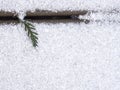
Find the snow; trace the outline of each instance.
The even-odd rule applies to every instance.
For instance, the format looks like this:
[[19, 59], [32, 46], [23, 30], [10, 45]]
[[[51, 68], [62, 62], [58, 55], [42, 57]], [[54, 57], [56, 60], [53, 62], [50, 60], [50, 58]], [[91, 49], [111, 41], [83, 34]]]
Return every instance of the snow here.
[[46, 23], [34, 23], [35, 26], [39, 35], [39, 47], [35, 49], [32, 45], [29, 39], [20, 24], [15, 25], [13, 24], [5, 25], [0, 25], [0, 90], [119, 90], [120, 88], [120, 23], [116, 23], [106, 22], [103, 23], [99, 22], [90, 22], [89, 24], [79, 23], [60, 23], [56, 24]]
[[120, 8], [119, 4], [120, 0], [0, 0], [0, 11], [11, 11], [19, 13], [19, 18], [23, 19], [27, 11], [35, 11], [36, 9], [53, 11], [55, 12], [60, 11], [71, 10], [69, 11], [78, 10], [85, 10], [98, 11], [93, 13], [89, 13], [85, 16], [79, 16], [80, 19], [88, 19], [91, 21], [89, 24], [81, 23], [59, 23], [55, 24], [49, 23], [34, 23], [35, 26], [38, 33], [39, 43], [38, 47], [35, 49], [32, 45], [31, 40], [27, 36], [21, 24], [0, 24], [0, 90], [120, 90], [120, 11], [119, 13]]
[[120, 6], [119, 4], [120, 0], [114, 0], [116, 1], [112, 0], [0, 0], [0, 11], [4, 11], [15, 12], [17, 13], [20, 19], [25, 17], [23, 16], [25, 16], [27, 11], [35, 12], [33, 11], [38, 10], [43, 11], [43, 10], [55, 12], [62, 11], [72, 11], [87, 10], [91, 12], [91, 11], [95, 12], [93, 11], [103, 11], [101, 12], [115, 11], [119, 12], [120, 10]]
[[87, 14], [83, 16], [82, 17], [80, 14], [79, 19], [86, 19], [92, 21], [105, 21], [109, 22], [107, 21], [112, 22], [120, 22], [120, 12], [115, 11], [113, 12], [100, 12], [92, 13], [92, 12]]
[[35, 9], [43, 10], [47, 10], [56, 12], [58, 11], [73, 10], [96, 10], [94, 11], [98, 10], [102, 10], [106, 11], [116, 9], [116, 10], [120, 10], [120, 6], [119, 4], [120, 0], [0, 0], [0, 10], [7, 11], [16, 11], [18, 13], [22, 11], [23, 12], [30, 11], [28, 10], [33, 11], [37, 10]]
[[24, 12], [19, 12], [18, 17], [20, 20], [24, 20], [24, 18], [26, 15], [26, 13]]

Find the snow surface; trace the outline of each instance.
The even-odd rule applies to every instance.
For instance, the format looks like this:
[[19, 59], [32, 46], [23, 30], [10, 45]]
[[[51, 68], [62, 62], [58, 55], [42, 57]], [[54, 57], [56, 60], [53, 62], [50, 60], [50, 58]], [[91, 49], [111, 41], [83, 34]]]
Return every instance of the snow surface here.
[[107, 21], [108, 22], [116, 22], [120, 23], [120, 12], [113, 11], [115, 12], [95, 12], [97, 13], [90, 12], [83, 16], [81, 15], [77, 18], [82, 19], [86, 19], [92, 21], [96, 22], [95, 21], [103, 22]]
[[0, 90], [120, 90], [120, 23], [116, 23], [106, 22], [103, 23], [99, 22], [92, 22], [88, 24], [80, 23], [68, 23], [64, 24], [62, 23], [56, 24], [52, 24], [42, 23], [40, 24], [34, 23], [39, 34], [39, 46], [37, 49], [33, 48], [31, 42], [25, 33], [23, 29], [20, 24], [16, 25], [11, 24], [9, 25], [0, 25]]
[[[88, 24], [80, 23], [61, 23], [55, 24], [45, 23], [37, 24], [39, 23], [34, 23], [35, 26], [39, 35], [39, 47], [35, 49], [32, 45], [23, 28], [20, 24], [16, 25], [12, 24], [6, 25], [0, 25], [0, 90], [120, 90], [120, 20], [120, 3], [119, 5], [120, 0], [0, 0], [0, 10], [7, 11], [15, 11], [19, 14], [19, 18], [23, 19], [27, 11], [35, 11], [36, 9], [43, 10], [47, 10], [57, 12], [57, 11], [74, 10], [84, 10], [103, 11], [98, 13], [92, 13], [85, 16], [81, 16], [78, 18], [87, 19], [93, 21]], [[112, 14], [111, 11], [116, 11]]]
[[120, 0], [0, 0], [0, 10], [9, 11], [15, 11], [19, 13], [21, 12], [25, 12], [29, 10], [34, 11], [37, 9], [42, 10], [48, 10], [56, 12], [58, 11], [71, 10], [96, 10], [94, 11], [99, 10], [108, 10], [106, 11], [116, 9], [120, 10]]

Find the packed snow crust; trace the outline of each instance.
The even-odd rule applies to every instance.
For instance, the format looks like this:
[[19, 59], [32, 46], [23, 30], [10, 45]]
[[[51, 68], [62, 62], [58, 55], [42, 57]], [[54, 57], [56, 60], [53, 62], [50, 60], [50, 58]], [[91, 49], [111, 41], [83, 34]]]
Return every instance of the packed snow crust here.
[[108, 22], [100, 23], [92, 22], [88, 24], [80, 23], [69, 23], [65, 24], [61, 23], [57, 24], [48, 24], [42, 23], [40, 24], [34, 23], [39, 34], [39, 47], [35, 49], [32, 45], [29, 39], [20, 24], [16, 25], [11, 24], [9, 25], [0, 25], [0, 90], [120, 90], [120, 23], [114, 23]]
[[15, 11], [19, 13], [20, 12], [25, 12], [30, 10], [31, 11], [35, 11], [36, 9], [43, 10], [47, 10], [56, 12], [59, 11], [72, 10], [70, 11], [75, 10], [96, 10], [94, 11], [99, 10], [104, 10], [106, 11], [116, 9], [116, 10], [120, 10], [120, 0], [0, 0], [0, 10], [7, 11]]
[[79, 19], [86, 19], [92, 21], [101, 21], [105, 22], [103, 21], [112, 22], [120, 22], [120, 12], [114, 11], [112, 12], [97, 12], [95, 13], [91, 12], [83, 16], [81, 15], [80, 14]]
[[[120, 20], [120, 6], [119, 4], [120, 0], [0, 0], [0, 10], [7, 11], [15, 11], [19, 14], [19, 18], [22, 19], [24, 18], [26, 11], [35, 11], [36, 9], [43, 10], [48, 10], [56, 12], [58, 11], [73, 10], [86, 10], [101, 11], [98, 13], [92, 13], [83, 17], [84, 16], [79, 16], [80, 19], [88, 19], [93, 22], [88, 23], [90, 24], [78, 23], [60, 23], [56, 24], [44, 23], [34, 23], [34, 24], [39, 35], [39, 46], [35, 49], [26, 34], [23, 27], [19, 24], [15, 25], [14, 24], [4, 25], [0, 24], [0, 90], [120, 90]], [[111, 11], [116, 11], [112, 14]]]

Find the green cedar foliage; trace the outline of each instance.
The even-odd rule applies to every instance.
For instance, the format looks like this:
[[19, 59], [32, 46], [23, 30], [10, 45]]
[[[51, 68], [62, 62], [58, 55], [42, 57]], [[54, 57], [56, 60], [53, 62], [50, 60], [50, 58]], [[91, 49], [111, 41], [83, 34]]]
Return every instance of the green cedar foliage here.
[[38, 36], [37, 38], [38, 33], [34, 31], [36, 30], [34, 25], [28, 21], [24, 20], [20, 20], [20, 21], [22, 24], [23, 26], [24, 24], [24, 30], [26, 31], [28, 36], [31, 40], [33, 45], [33, 47], [37, 47], [38, 45]]

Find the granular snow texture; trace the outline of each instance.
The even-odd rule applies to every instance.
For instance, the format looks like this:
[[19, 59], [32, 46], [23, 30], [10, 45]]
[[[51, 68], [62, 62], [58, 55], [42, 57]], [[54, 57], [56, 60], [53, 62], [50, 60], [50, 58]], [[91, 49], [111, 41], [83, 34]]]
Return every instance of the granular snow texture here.
[[77, 23], [73, 23], [63, 24], [62, 23], [56, 24], [48, 24], [42, 23], [40, 24], [34, 23], [39, 34], [39, 47], [35, 49], [32, 46], [31, 42], [25, 33], [21, 25], [0, 25], [0, 90], [120, 90], [120, 23], [98, 23], [92, 22], [88, 24], [81, 23], [81, 24]]
[[58, 11], [73, 10], [96, 10], [94, 11], [99, 10], [111, 10], [116, 9], [120, 10], [120, 0], [0, 0], [0, 10], [7, 11], [15, 11], [19, 13], [21, 12], [25, 12], [30, 10], [31, 11], [35, 11], [36, 9], [43, 10], [48, 10], [56, 12]]

